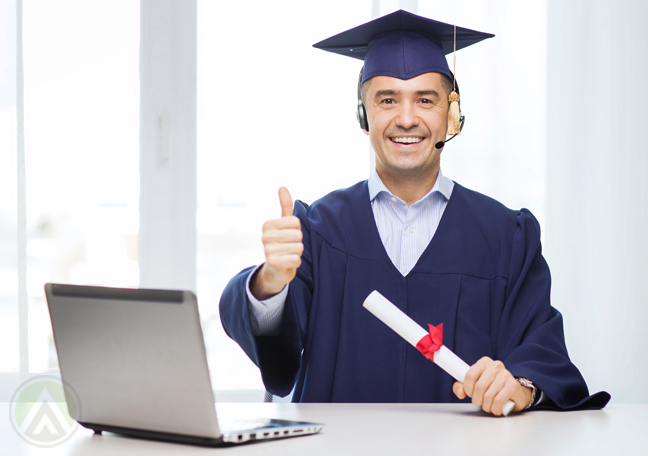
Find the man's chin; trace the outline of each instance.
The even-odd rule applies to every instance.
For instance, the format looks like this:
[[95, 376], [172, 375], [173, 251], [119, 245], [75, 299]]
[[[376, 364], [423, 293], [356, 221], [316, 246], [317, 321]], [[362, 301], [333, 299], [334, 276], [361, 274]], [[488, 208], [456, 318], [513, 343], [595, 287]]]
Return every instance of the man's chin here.
[[397, 163], [389, 163], [383, 168], [383, 172], [401, 178], [412, 178], [430, 174], [438, 171], [438, 164], [437, 166], [412, 162], [399, 162]]

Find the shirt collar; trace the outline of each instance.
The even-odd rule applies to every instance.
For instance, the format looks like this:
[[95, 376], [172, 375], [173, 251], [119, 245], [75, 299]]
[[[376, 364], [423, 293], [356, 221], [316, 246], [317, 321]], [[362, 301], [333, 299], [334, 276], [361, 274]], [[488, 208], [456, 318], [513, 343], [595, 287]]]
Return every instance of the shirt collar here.
[[[431, 195], [437, 192], [444, 196], [447, 201], [450, 198], [454, 185], [452, 181], [444, 176], [440, 167], [438, 176], [434, 185], [430, 191], [421, 199], [421, 201], [427, 198]], [[375, 167], [368, 181], [368, 189], [371, 202], [382, 192], [384, 192], [391, 196], [394, 196], [384, 184], [378, 175]]]

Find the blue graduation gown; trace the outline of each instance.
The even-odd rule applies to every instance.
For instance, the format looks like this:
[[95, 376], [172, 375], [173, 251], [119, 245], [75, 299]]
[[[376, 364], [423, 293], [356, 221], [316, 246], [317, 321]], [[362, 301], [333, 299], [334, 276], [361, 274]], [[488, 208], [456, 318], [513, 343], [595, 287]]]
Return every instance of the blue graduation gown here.
[[528, 210], [512, 211], [493, 199], [456, 184], [435, 235], [413, 269], [404, 277], [392, 263], [380, 239], [371, 207], [367, 184], [366, 180], [350, 188], [333, 192], [309, 206], [297, 200], [293, 212], [301, 220], [304, 248], [302, 263], [290, 285], [283, 318], [283, 332], [278, 336], [254, 337], [251, 326], [245, 284], [251, 268], [244, 270], [231, 280], [221, 296], [220, 315], [226, 333], [237, 342], [260, 369], [267, 391], [284, 397], [295, 387], [293, 402], [460, 402], [452, 392], [453, 379], [402, 339], [363, 307], [363, 300], [376, 289], [422, 326], [443, 324], [445, 345], [471, 365], [484, 356], [501, 360], [513, 375], [531, 379], [550, 399], [542, 408], [578, 409], [604, 407], [611, 397], [605, 392], [590, 396], [584, 379], [569, 359], [564, 340], [562, 316], [550, 303], [550, 272], [541, 252], [539, 223]]

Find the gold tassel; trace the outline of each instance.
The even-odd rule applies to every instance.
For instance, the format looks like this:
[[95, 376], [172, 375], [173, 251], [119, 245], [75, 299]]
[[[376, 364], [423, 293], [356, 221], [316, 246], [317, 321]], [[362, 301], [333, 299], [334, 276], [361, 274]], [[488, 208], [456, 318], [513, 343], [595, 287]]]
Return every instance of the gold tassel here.
[[450, 107], [448, 114], [448, 126], [447, 135], [460, 135], [460, 116], [458, 102], [460, 97], [457, 92], [453, 91], [449, 96]]

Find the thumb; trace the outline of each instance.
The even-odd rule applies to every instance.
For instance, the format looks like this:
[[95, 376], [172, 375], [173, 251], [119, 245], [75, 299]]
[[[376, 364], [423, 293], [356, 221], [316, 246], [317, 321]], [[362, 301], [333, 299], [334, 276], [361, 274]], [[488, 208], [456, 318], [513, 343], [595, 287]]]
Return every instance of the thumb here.
[[285, 217], [293, 215], [293, 201], [291, 196], [287, 188], [281, 187], [278, 192], [279, 196], [280, 203], [282, 210], [282, 217]]
[[453, 391], [456, 396], [460, 399], [462, 400], [463, 399], [467, 396], [464, 389], [463, 384], [464, 383], [456, 382], [453, 385]]

